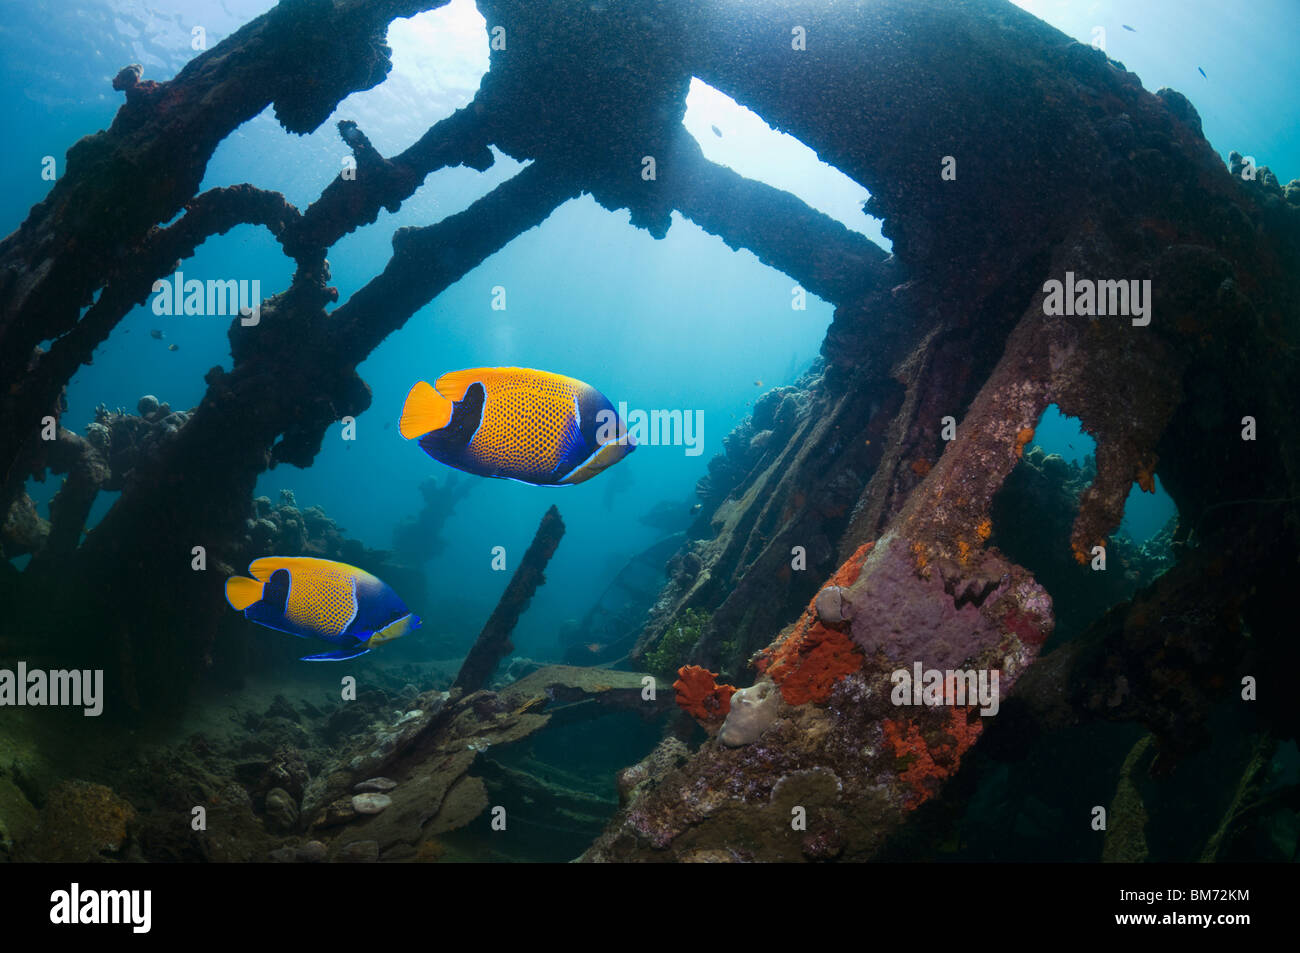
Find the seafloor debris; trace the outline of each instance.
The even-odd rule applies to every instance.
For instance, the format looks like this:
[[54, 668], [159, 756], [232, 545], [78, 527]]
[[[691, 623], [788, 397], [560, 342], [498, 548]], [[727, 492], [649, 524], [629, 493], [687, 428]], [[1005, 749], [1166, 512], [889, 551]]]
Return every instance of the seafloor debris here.
[[52, 862], [79, 863], [118, 859], [126, 847], [136, 816], [134, 808], [111, 790], [102, 785], [72, 780], [62, 782], [49, 792], [37, 826], [30, 839], [24, 842], [18, 853], [18, 859]]
[[556, 507], [552, 505], [544, 514], [533, 539], [517, 567], [498, 604], [484, 626], [463, 663], [453, 685], [467, 692], [474, 692], [485, 685], [504, 657], [513, 650], [510, 635], [537, 588], [544, 580], [544, 570], [564, 534], [565, 528]]
[[[643, 674], [557, 665], [542, 668], [500, 692], [416, 691], [414, 685], [364, 691], [354, 700], [321, 708], [305, 700], [277, 696], [263, 711], [231, 710], [231, 731], [193, 734], [186, 741], [164, 747], [145, 746], [123, 761], [109, 757], [99, 771], [114, 787], [69, 780], [47, 788], [22, 781], [43, 806], [40, 813], [8, 778], [0, 777], [0, 848], [11, 858], [39, 861], [131, 860], [176, 861], [180, 860], [309, 862], [439, 859], [444, 851], [438, 837], [475, 821], [488, 804], [486, 791], [495, 789], [513, 809], [528, 799], [566, 813], [591, 837], [614, 809], [613, 803], [516, 770], [499, 756], [538, 731], [590, 721], [612, 712], [630, 712], [649, 720], [662, 714], [672, 705], [668, 697], [647, 698]], [[189, 823], [198, 807], [205, 821], [198, 828]]]
[[[303, 815], [313, 835], [326, 843], [332, 858], [356, 841], [375, 841], [382, 860], [419, 859], [436, 837], [473, 821], [489, 803], [479, 770], [521, 784], [522, 777], [481, 763], [486, 753], [518, 742], [557, 718], [563, 721], [591, 718], [612, 707], [624, 708], [648, 717], [663, 711], [663, 703], [645, 700], [640, 674], [558, 666], [541, 669], [501, 692], [429, 692], [417, 697], [409, 711], [351, 741], [313, 780], [304, 794]], [[384, 787], [384, 793], [349, 794], [359, 787]], [[547, 796], [543, 785], [532, 796]], [[383, 771], [383, 785], [373, 775]]]

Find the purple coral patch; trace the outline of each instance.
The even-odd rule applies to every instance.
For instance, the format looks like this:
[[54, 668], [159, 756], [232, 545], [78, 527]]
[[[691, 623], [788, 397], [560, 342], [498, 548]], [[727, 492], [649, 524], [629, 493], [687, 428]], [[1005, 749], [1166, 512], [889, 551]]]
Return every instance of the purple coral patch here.
[[997, 626], [983, 616], [980, 610], [969, 603], [958, 609], [937, 573], [930, 579], [920, 578], [902, 540], [893, 540], [886, 552], [878, 552], [869, 559], [861, 580], [848, 594], [852, 607], [852, 639], [869, 654], [881, 650], [892, 664], [909, 665], [920, 660], [928, 667], [953, 668], [999, 642], [1001, 634]]

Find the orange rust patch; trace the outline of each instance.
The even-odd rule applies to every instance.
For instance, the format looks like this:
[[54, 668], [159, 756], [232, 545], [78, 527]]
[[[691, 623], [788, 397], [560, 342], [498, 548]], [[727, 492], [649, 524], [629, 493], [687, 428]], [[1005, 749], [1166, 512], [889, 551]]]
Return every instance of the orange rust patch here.
[[1024, 448], [1033, 437], [1035, 432], [1034, 428], [1030, 427], [1019, 429], [1016, 439], [1016, 457], [1019, 458], [1023, 455]]
[[679, 679], [673, 683], [677, 705], [697, 719], [707, 722], [718, 722], [728, 714], [730, 707], [730, 699], [737, 689], [732, 685], [715, 683], [716, 674], [696, 665], [682, 666], [678, 671]]
[[918, 541], [912, 544], [912, 551], [915, 557], [915, 562], [917, 570], [923, 570], [926, 566], [928, 561], [923, 544]]
[[957, 543], [957, 547], [960, 561], [964, 563], [968, 562], [970, 553], [970, 546], [965, 540], [959, 540]]
[[991, 519], [985, 518], [976, 526], [976, 533], [980, 540], [987, 540], [991, 534]]
[[931, 471], [931, 466], [930, 462], [922, 458], [918, 458], [911, 463], [910, 468], [917, 476], [922, 477], [926, 476]]
[[[846, 633], [827, 627], [816, 618], [815, 595], [789, 635], [764, 649], [755, 657], [753, 664], [760, 673], [768, 674], [779, 688], [785, 701], [792, 705], [826, 701], [838, 680], [859, 669], [864, 661], [862, 654]], [[827, 581], [826, 586], [848, 587], [857, 580], [864, 562], [874, 543], [867, 543], [860, 547]]]
[[[874, 546], [874, 542], [868, 542], [859, 547], [854, 553], [829, 579], [826, 584], [844, 587], [850, 586], [857, 580], [868, 554]], [[808, 611], [815, 609], [815, 596], [808, 604]]]
[[905, 762], [905, 767], [899, 771], [899, 778], [912, 788], [907, 804], [909, 810], [918, 807], [936, 793], [943, 781], [958, 769], [962, 757], [976, 741], [982, 730], [982, 721], [978, 717], [971, 721], [968, 716], [969, 708], [951, 708], [949, 712], [949, 721], [939, 740], [928, 744], [914, 721], [884, 720], [883, 727], [886, 738], [893, 749], [895, 757]]
[[763, 668], [778, 686], [785, 701], [792, 705], [800, 705], [812, 701], [825, 702], [838, 681], [861, 667], [864, 659], [848, 635], [815, 621], [801, 633], [789, 636], [774, 649]]

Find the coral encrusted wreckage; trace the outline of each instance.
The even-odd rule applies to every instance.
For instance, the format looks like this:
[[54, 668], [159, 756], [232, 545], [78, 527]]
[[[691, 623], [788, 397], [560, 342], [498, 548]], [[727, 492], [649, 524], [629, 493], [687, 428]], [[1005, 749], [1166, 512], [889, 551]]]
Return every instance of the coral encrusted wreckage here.
[[[218, 142], [269, 105], [288, 132], [316, 130], [349, 93], [378, 85], [389, 71], [387, 24], [441, 5], [427, 0], [285, 0], [160, 83], [125, 69], [114, 84], [126, 97], [111, 127], [74, 144], [60, 180], [0, 248], [0, 506], [5, 557], [32, 554], [25, 571], [0, 560], [4, 652], [49, 655], [70, 639], [127, 707], [142, 712], [176, 709], [221, 649], [222, 573], [191, 571], [188, 552], [201, 541], [215, 565], [242, 566], [253, 533], [283, 534], [286, 520], [250, 503], [257, 476], [271, 466], [310, 466], [327, 427], [371, 402], [357, 368], [380, 342], [481, 261], [582, 193], [662, 238], [675, 211], [836, 306], [818, 365], [797, 384], [764, 395], [699, 486], [703, 506], [631, 657], [638, 667], [681, 617], [705, 620], [678, 677], [688, 710], [708, 723], [702, 742], [690, 716], [644, 761], [619, 775], [623, 803], [584, 860], [862, 860], [929, 852], [973, 785], [956, 783], [971, 752], [999, 756], [1101, 721], [1141, 727], [1132, 756], [1098, 768], [1127, 800], [1159, 797], [1130, 777], [1139, 763], [1157, 778], [1205, 747], [1224, 705], [1240, 705], [1241, 683], [1300, 663], [1289, 620], [1299, 544], [1300, 444], [1294, 421], [1300, 317], [1300, 184], [1234, 174], [1205, 141], [1193, 105], [1173, 89], [1150, 93], [1122, 66], [1002, 0], [883, 0], [870, 4], [757, 5], [736, 0], [631, 0], [606, 6], [479, 0], [485, 20], [508, 34], [474, 100], [394, 156], [382, 156], [354, 123], [338, 124], [362, 174], [330, 183], [305, 210], [251, 184], [196, 192]], [[672, 692], [645, 703], [633, 672], [580, 677], [560, 667], [496, 693], [483, 688], [507, 631], [454, 692], [406, 696], [407, 713], [312, 776], [264, 783], [271, 756], [225, 811], [265, 812], [283, 860], [436, 859], [436, 835], [472, 820], [488, 802], [472, 767], [480, 751], [543, 728], [558, 690], [661, 712]], [[62, 388], [120, 320], [204, 240], [242, 223], [266, 227], [296, 267], [291, 285], [264, 303], [256, 326], [230, 323], [231, 370], [212, 369], [200, 405], [182, 413], [147, 397], [136, 415], [105, 411], [88, 432], [41, 439], [44, 418], [59, 419]], [[893, 255], [787, 194], [709, 162], [681, 123], [692, 76], [720, 90], [867, 188]], [[394, 234], [387, 266], [346, 301], [336, 302], [326, 255], [339, 239], [401, 205], [435, 169], [492, 165], [491, 147], [530, 165], [458, 214]], [[1089, 580], [1096, 547], [1111, 546], [1132, 486], [1150, 490], [1156, 473], [1179, 509], [1170, 565], [1159, 577], [1103, 589]], [[999, 670], [1002, 710], [895, 705], [890, 674], [919, 660], [928, 668]], [[1044, 284], [1067, 276], [1150, 281], [1149, 322], [1046, 314]], [[1097, 441], [1090, 477], [1074, 494], [1052, 489], [1032, 434], [1053, 404]], [[1240, 716], [1264, 753], [1296, 734], [1296, 708], [1278, 687]], [[94, 789], [111, 813], [51, 848], [59, 859], [118, 845], [132, 810]], [[1035, 513], [1051, 508], [1063, 534], [1050, 547], [1017, 546]], [[65, 474], [48, 523], [35, 513], [24, 483]], [[1091, 624], [1054, 637], [1057, 598], [1095, 607]], [[1215, 823], [1205, 856], [1230, 856], [1240, 798]], [[44, 813], [81, 811], [89, 786], [52, 794]], [[158, 854], [243, 857], [212, 839]], [[82, 538], [98, 491], [121, 490], [108, 515]], [[1139, 832], [1107, 853], [1139, 860], [1151, 849]], [[815, 43], [792, 55], [789, 30], [794, 14]], [[72, 603], [53, 596], [71, 577], [87, 598]], [[956, 178], [940, 177], [942, 157], [956, 157]], [[657, 157], [657, 177], [642, 178], [642, 157]], [[1247, 416], [1261, 436], [1241, 439]]]

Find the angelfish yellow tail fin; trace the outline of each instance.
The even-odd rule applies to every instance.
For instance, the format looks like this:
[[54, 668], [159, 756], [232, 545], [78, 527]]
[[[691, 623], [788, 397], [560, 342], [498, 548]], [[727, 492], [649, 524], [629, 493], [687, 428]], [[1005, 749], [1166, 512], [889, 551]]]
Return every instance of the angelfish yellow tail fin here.
[[453, 405], [451, 401], [444, 397], [428, 382], [419, 381], [410, 390], [404, 404], [399, 423], [399, 431], [405, 439], [414, 439], [446, 426], [451, 420]]
[[242, 611], [262, 599], [263, 583], [254, 579], [238, 576], [232, 576], [227, 580], [225, 590], [226, 597], [230, 605], [238, 611]]

